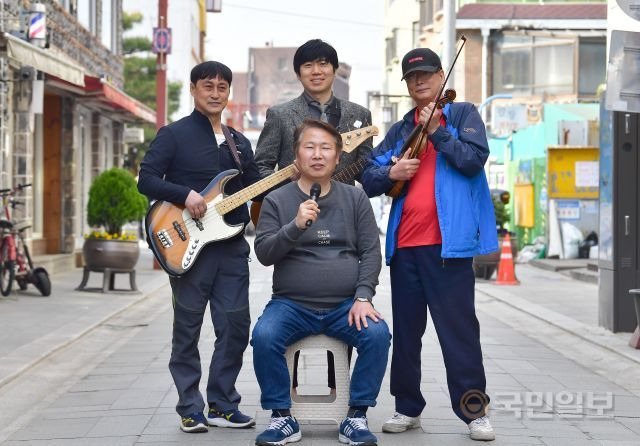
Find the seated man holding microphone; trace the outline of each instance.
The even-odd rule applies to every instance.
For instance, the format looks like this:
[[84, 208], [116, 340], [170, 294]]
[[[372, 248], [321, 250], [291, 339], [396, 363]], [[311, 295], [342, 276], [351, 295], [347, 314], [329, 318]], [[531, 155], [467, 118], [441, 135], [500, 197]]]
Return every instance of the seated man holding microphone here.
[[368, 429], [366, 414], [368, 407], [374, 406], [386, 368], [390, 337], [388, 326], [371, 304], [381, 267], [381, 254], [377, 225], [368, 199], [362, 190], [330, 179], [339, 161], [342, 144], [340, 134], [329, 124], [316, 120], [307, 119], [296, 130], [294, 137], [295, 162], [301, 178], [272, 192], [264, 200], [256, 232], [255, 249], [258, 260], [265, 265], [274, 265], [272, 298], [254, 327], [252, 339], [255, 372], [261, 389], [261, 404], [264, 409], [273, 410], [268, 428], [256, 438], [256, 445], [282, 445], [302, 439], [299, 425], [291, 412], [290, 379], [284, 354], [287, 347], [307, 336], [321, 334], [336, 338], [357, 349], [358, 356], [351, 379], [349, 409], [340, 427], [339, 442], [355, 445], [377, 445], [377, 439]]

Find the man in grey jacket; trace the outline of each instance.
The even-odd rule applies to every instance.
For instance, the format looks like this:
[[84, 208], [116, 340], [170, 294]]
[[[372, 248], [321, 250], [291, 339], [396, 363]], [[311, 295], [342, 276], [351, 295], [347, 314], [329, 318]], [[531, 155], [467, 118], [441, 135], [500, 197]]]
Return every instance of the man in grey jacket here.
[[[272, 174], [276, 167], [281, 168], [288, 166], [293, 162], [294, 130], [307, 118], [317, 119], [330, 124], [341, 133], [353, 130], [362, 126], [371, 125], [371, 114], [369, 110], [357, 104], [333, 96], [333, 84], [339, 64], [336, 50], [329, 44], [319, 39], [313, 39], [300, 46], [295, 53], [293, 63], [296, 74], [304, 90], [300, 96], [286, 103], [274, 106], [268, 109], [265, 123], [257, 144], [255, 154], [255, 160], [262, 178]], [[363, 158], [367, 158], [372, 150], [372, 138], [369, 138], [354, 151], [342, 155], [337, 170], [337, 172]]]
[[[349, 410], [340, 426], [339, 440], [345, 444], [376, 445], [378, 440], [368, 429], [366, 414], [368, 407], [374, 406], [386, 368], [390, 337], [388, 326], [371, 304], [381, 267], [381, 256], [378, 232], [372, 209], [366, 196], [360, 189], [330, 180], [339, 159], [342, 143], [339, 133], [331, 125], [315, 120], [306, 120], [295, 132], [295, 160], [301, 178], [272, 192], [265, 198], [256, 234], [255, 249], [259, 261], [265, 265], [274, 265], [273, 296], [255, 326], [252, 338], [255, 371], [262, 392], [261, 403], [263, 408], [273, 410], [269, 427], [255, 439], [257, 445], [280, 445], [299, 440], [301, 436], [299, 425], [291, 413], [290, 380], [284, 355], [286, 347], [307, 336], [322, 333], [340, 340], [356, 348], [358, 353], [351, 381]], [[309, 198], [313, 183], [320, 185], [319, 197], [314, 200]]]

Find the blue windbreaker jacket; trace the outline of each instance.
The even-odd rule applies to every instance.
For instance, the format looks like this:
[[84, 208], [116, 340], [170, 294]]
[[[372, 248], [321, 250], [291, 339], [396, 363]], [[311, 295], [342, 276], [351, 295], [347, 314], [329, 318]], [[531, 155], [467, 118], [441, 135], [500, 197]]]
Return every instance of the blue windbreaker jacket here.
[[[435, 180], [435, 194], [436, 206], [442, 238], [442, 258], [462, 258], [497, 251], [498, 245], [494, 209], [483, 166], [489, 156], [489, 151], [484, 124], [474, 105], [470, 103], [454, 103], [445, 105], [443, 111], [447, 127], [440, 127], [430, 138], [437, 152]], [[414, 127], [414, 108], [404, 116], [402, 120], [393, 125], [380, 145], [373, 150], [369, 163], [362, 174], [363, 187], [370, 198], [385, 193], [395, 184], [388, 176], [392, 156], [400, 156], [400, 150]], [[406, 186], [401, 196], [393, 200], [388, 223], [385, 251], [387, 266], [391, 263], [397, 244], [397, 235], [407, 188]]]

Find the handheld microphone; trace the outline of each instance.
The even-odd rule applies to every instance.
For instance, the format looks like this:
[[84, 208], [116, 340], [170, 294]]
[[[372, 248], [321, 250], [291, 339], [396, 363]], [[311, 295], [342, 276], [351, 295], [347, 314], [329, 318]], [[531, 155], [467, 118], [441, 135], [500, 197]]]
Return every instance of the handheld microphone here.
[[[310, 199], [317, 202], [321, 192], [321, 188], [320, 184], [316, 183], [313, 183], [310, 189]], [[310, 218], [306, 223], [306, 227], [310, 227], [312, 225], [312, 221]]]

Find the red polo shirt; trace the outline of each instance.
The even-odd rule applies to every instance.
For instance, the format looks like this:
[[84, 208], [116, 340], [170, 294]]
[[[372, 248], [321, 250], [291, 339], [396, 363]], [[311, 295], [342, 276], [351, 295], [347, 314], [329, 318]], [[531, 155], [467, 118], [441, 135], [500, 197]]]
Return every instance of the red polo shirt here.
[[[398, 232], [398, 248], [433, 245], [442, 244], [442, 239], [437, 214], [435, 195], [436, 152], [432, 141], [428, 140], [427, 147], [419, 157], [420, 163], [418, 170], [409, 183], [407, 195], [404, 202], [401, 220]], [[418, 125], [419, 110], [417, 107], [413, 122]], [[443, 116], [440, 123], [443, 127], [446, 123]]]

